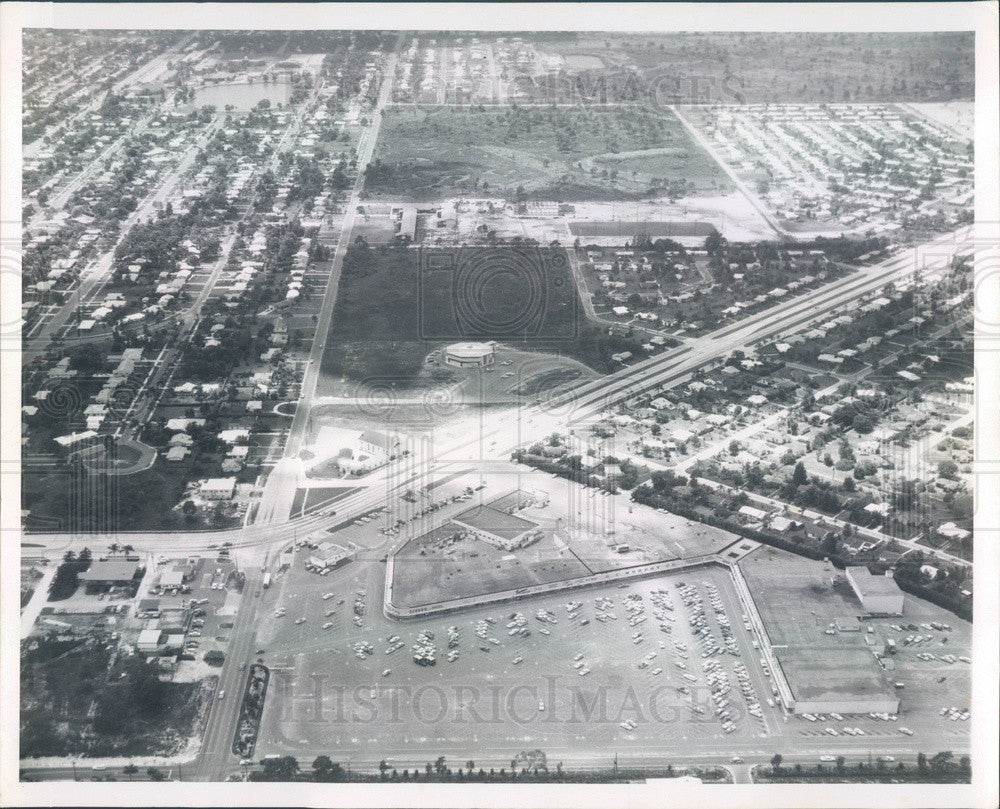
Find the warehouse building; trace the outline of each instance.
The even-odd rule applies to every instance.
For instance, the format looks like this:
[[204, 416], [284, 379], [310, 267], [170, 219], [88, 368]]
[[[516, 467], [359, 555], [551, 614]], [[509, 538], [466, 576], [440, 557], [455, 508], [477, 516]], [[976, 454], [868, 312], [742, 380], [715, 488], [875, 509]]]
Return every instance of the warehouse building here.
[[873, 576], [865, 566], [846, 567], [845, 574], [847, 579], [866, 612], [871, 614], [890, 615], [902, 615], [904, 604], [904, 594], [891, 576]]

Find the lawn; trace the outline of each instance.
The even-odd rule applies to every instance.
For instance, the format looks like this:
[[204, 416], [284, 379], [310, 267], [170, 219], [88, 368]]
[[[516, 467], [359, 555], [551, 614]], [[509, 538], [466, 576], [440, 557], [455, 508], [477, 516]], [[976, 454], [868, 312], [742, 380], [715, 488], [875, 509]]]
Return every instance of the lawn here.
[[464, 193], [512, 197], [572, 200], [645, 196], [652, 186], [676, 189], [678, 193], [729, 187], [724, 173], [689, 137], [676, 117], [658, 110], [630, 107], [594, 109], [576, 108], [511, 108], [500, 111], [479, 109], [390, 110], [385, 113], [375, 159], [366, 176], [366, 191], [375, 195], [408, 196], [424, 200]]

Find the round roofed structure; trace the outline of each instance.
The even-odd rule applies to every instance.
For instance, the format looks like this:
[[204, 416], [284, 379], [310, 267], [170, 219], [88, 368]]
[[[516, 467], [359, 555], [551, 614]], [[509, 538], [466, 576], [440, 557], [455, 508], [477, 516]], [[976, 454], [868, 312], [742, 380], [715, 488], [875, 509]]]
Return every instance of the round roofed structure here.
[[493, 343], [483, 342], [463, 342], [449, 345], [444, 349], [444, 363], [450, 365], [460, 367], [482, 367], [493, 364], [495, 360], [495, 348]]

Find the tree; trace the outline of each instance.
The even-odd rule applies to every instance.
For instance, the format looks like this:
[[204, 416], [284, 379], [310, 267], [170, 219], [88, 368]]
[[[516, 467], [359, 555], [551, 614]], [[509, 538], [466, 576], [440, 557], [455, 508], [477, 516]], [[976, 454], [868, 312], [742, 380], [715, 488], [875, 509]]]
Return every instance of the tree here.
[[139, 772], [139, 767], [131, 763], [124, 766], [123, 769], [123, 773], [128, 776], [130, 781], [132, 780], [132, 776]]
[[343, 769], [341, 765], [332, 761], [327, 755], [320, 755], [312, 763], [313, 775], [314, 781], [325, 782], [339, 781], [343, 774]]
[[958, 467], [957, 464], [950, 460], [946, 460], [939, 463], [938, 470], [938, 475], [941, 477], [951, 479], [955, 479], [958, 471]]
[[853, 420], [853, 429], [860, 435], [870, 434], [874, 428], [874, 423], [869, 417], [858, 414]]
[[948, 770], [952, 762], [953, 754], [951, 751], [941, 751], [934, 755], [929, 762], [931, 770], [938, 772], [942, 772]]
[[803, 464], [800, 460], [795, 466], [792, 477], [792, 483], [795, 487], [806, 485], [808, 482], [808, 476]]
[[927, 758], [925, 754], [921, 752], [918, 752], [917, 759], [917, 764], [918, 770], [921, 774], [925, 774], [927, 771]]
[[149, 767], [146, 771], [148, 778], [152, 781], [162, 781], [166, 780], [165, 774], [159, 769], [155, 767]]
[[836, 767], [838, 772], [843, 772], [845, 765], [845, 756], [841, 755], [836, 757]]
[[780, 753], [776, 753], [770, 760], [773, 772], [776, 773], [778, 772], [783, 761], [783, 757]]
[[262, 771], [251, 773], [251, 780], [274, 781], [290, 781], [299, 770], [299, 765], [294, 756], [285, 756], [274, 759], [262, 759]]

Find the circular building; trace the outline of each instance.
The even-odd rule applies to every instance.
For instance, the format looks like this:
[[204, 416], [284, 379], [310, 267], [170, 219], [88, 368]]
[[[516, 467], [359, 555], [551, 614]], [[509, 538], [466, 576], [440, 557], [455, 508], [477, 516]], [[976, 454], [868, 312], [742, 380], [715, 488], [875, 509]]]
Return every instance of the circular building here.
[[482, 367], [494, 364], [495, 360], [495, 351], [493, 343], [477, 342], [465, 342], [448, 345], [444, 351], [444, 364], [460, 367]]

